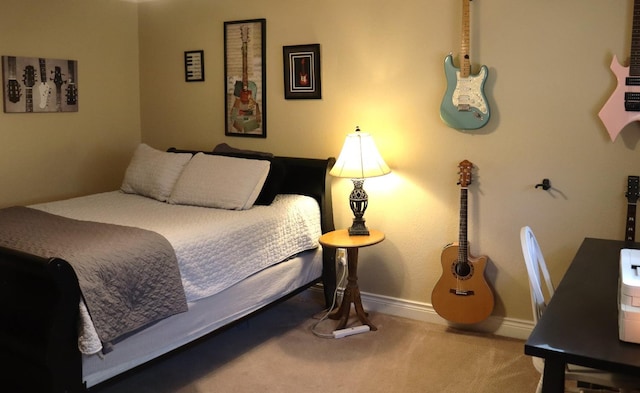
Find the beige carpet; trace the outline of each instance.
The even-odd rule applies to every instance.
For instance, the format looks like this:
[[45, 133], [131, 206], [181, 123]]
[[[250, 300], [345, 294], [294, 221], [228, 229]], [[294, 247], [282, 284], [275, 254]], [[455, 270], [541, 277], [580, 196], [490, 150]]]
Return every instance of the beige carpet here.
[[[205, 393], [224, 392], [237, 393], [262, 392], [285, 393], [400, 392], [443, 393], [534, 392], [539, 377], [529, 357], [523, 354], [523, 341], [452, 330], [442, 326], [375, 313], [370, 313], [370, 320], [378, 326], [378, 331], [337, 339], [325, 339], [314, 336], [310, 329], [322, 307], [318, 292], [310, 290], [289, 300], [230, 329], [201, 341], [196, 345], [165, 358], [93, 391], [103, 393], [127, 392], [144, 393]], [[329, 332], [337, 322], [327, 319], [320, 324], [319, 330]]]

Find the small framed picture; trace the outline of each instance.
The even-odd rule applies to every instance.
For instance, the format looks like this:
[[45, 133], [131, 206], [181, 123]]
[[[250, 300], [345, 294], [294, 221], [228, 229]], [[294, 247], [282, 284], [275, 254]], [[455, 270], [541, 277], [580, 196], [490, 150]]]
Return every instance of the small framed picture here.
[[185, 82], [201, 82], [205, 80], [204, 67], [204, 50], [196, 50], [194, 51], [184, 51], [185, 77]]
[[320, 45], [321, 44], [309, 44], [307, 45], [283, 46], [283, 52], [284, 74], [284, 91], [285, 99], [321, 99]]
[[225, 101], [225, 135], [247, 137], [266, 138], [266, 19], [254, 19], [252, 20], [232, 21], [224, 22], [224, 47]]

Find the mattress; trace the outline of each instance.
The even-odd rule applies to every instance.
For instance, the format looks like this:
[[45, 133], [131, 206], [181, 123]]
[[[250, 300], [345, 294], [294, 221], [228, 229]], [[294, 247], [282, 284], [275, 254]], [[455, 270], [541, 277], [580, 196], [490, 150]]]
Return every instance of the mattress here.
[[[170, 204], [134, 194], [113, 191], [98, 194], [30, 206], [43, 211], [75, 219], [93, 221], [137, 227], [159, 233], [170, 242], [175, 251], [187, 300], [191, 302], [210, 297], [226, 289], [264, 269], [305, 251], [318, 248], [318, 239], [321, 235], [319, 206], [313, 198], [299, 195], [278, 195], [270, 206], [255, 206], [248, 210], [239, 211]], [[80, 345], [81, 353], [90, 354], [100, 351], [101, 346], [85, 308], [80, 306], [82, 325]]]
[[60, 201], [29, 206], [51, 213], [75, 219], [102, 222], [136, 227], [153, 231], [163, 235], [172, 245], [176, 253], [187, 301], [192, 301], [215, 294], [254, 273], [300, 252], [318, 247], [318, 239], [321, 235], [319, 206], [313, 198], [299, 195], [278, 195], [270, 206], [255, 206], [248, 210], [239, 211], [170, 204], [134, 194], [127, 194], [120, 191], [114, 191]]
[[302, 253], [295, 257], [265, 269], [214, 295], [188, 304], [189, 311], [169, 317], [133, 335], [114, 345], [113, 351], [101, 356], [83, 356], [83, 380], [88, 388], [182, 346], [215, 330], [252, 313], [320, 277], [322, 273], [322, 252], [321, 247]]

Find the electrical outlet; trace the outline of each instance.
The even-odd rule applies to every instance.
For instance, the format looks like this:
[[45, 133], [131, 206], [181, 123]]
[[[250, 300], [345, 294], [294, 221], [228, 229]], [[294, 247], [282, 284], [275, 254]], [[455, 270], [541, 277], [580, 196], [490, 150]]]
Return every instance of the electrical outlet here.
[[337, 248], [336, 251], [336, 261], [343, 267], [347, 265], [347, 262], [346, 249], [342, 248]]

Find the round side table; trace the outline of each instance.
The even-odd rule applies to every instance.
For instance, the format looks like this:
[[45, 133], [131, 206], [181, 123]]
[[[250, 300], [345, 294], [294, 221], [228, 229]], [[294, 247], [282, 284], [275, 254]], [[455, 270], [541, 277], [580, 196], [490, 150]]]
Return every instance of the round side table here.
[[321, 245], [331, 249], [344, 248], [347, 250], [348, 271], [348, 282], [344, 292], [342, 302], [338, 310], [329, 315], [331, 319], [340, 319], [336, 329], [337, 330], [345, 328], [347, 323], [352, 303], [354, 304], [357, 316], [362, 323], [369, 326], [374, 332], [377, 328], [369, 320], [362, 306], [361, 297], [357, 281], [358, 252], [359, 248], [373, 245], [382, 242], [385, 238], [384, 232], [376, 230], [369, 230], [370, 235], [359, 235], [349, 236], [347, 228], [326, 233], [320, 237], [319, 241]]

